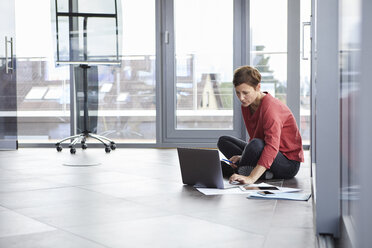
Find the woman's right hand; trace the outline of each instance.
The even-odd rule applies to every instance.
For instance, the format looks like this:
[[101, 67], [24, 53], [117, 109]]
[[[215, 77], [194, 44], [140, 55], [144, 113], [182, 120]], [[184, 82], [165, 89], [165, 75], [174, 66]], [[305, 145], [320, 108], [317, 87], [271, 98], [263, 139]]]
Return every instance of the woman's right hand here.
[[230, 164], [235, 170], [238, 166], [235, 164], [240, 161], [241, 157], [240, 155], [236, 155], [234, 156], [229, 159], [232, 163], [233, 164]]

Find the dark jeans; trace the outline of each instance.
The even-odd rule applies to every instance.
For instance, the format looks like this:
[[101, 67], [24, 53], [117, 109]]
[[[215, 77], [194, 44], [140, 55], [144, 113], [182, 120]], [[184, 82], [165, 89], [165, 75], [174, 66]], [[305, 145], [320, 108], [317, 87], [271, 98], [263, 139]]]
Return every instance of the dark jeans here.
[[[221, 136], [218, 141], [217, 145], [218, 149], [222, 152], [227, 159], [228, 159], [235, 155], [241, 155], [241, 159], [238, 164], [238, 167], [243, 166], [247, 166], [252, 167], [252, 169], [256, 166], [265, 145], [263, 140], [259, 139], [253, 139], [248, 143], [244, 141], [231, 136]], [[296, 175], [298, 171], [300, 166], [300, 162], [286, 158], [283, 154], [279, 151], [271, 166], [269, 170], [273, 174], [273, 178], [280, 179], [287, 179], [292, 178]], [[229, 172], [223, 167], [224, 176], [228, 177]], [[231, 170], [230, 174], [237, 173], [237, 169], [236, 171]], [[261, 179], [265, 179], [264, 178], [265, 173]]]

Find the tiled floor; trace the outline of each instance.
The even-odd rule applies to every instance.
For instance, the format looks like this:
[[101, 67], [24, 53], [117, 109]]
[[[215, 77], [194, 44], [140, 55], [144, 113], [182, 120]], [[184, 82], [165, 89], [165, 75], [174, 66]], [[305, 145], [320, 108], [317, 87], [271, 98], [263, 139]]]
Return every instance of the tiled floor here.
[[[206, 196], [191, 187], [182, 185], [176, 149], [132, 149], [122, 148], [107, 154], [101, 149], [90, 148], [84, 151], [79, 148], [74, 156], [65, 148], [60, 154], [54, 149], [40, 149], [22, 149], [15, 151], [0, 152], [0, 247], [9, 248], [36, 248], [51, 247], [55, 248], [144, 247], [196, 247], [200, 248], [267, 247], [302, 247], [316, 247], [313, 226], [312, 199], [306, 202], [294, 201], [260, 200], [247, 199], [245, 195], [232, 195]], [[295, 179], [268, 181], [279, 186], [298, 187], [307, 192], [311, 191], [308, 152], [303, 165]]]

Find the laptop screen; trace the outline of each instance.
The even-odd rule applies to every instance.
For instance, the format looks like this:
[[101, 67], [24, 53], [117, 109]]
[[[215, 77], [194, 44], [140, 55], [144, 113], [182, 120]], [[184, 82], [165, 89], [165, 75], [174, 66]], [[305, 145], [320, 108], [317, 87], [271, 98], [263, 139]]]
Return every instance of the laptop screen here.
[[219, 154], [218, 150], [207, 149], [185, 148], [177, 148], [182, 178], [184, 184], [190, 185], [198, 187], [219, 188], [224, 188], [221, 168]]

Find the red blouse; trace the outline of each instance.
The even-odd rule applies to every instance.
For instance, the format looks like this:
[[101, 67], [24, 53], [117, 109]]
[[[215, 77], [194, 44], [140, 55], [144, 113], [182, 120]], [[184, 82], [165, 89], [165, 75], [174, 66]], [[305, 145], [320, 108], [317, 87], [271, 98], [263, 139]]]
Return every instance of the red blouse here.
[[249, 107], [241, 107], [244, 120], [250, 139], [257, 138], [261, 139], [266, 143], [259, 159], [258, 164], [263, 166], [269, 169], [279, 151], [290, 160], [295, 160], [300, 162], [304, 162], [304, 158], [302, 144], [302, 140], [294, 116], [288, 107], [279, 100], [271, 96], [269, 93], [265, 92], [267, 94], [263, 98], [258, 108], [252, 116]]

